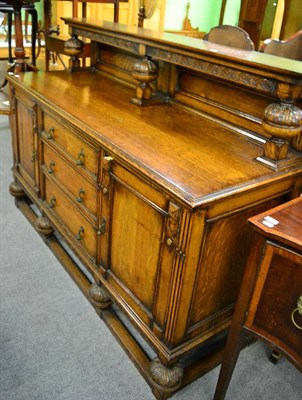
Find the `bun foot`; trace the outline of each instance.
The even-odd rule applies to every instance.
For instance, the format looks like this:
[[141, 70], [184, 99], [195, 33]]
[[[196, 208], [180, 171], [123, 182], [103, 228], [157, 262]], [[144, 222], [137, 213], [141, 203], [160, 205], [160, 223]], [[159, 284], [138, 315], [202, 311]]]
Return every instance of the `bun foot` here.
[[25, 197], [25, 193], [23, 189], [19, 183], [15, 181], [14, 181], [10, 184], [9, 189], [9, 193], [14, 197], [17, 199], [21, 199], [21, 198]]
[[48, 236], [50, 236], [54, 231], [54, 229], [47, 218], [43, 217], [38, 217], [35, 222], [35, 227], [37, 231], [47, 237]]
[[109, 307], [112, 303], [112, 302], [106, 290], [101, 286], [95, 283], [93, 283], [90, 288], [89, 291], [89, 297], [92, 304], [96, 309], [97, 311], [101, 311], [104, 310]]
[[182, 367], [177, 364], [171, 367], [167, 367], [162, 364], [158, 359], [156, 359], [152, 361], [151, 360], [149, 373], [154, 387], [160, 391], [164, 393], [173, 392], [178, 389], [182, 382], [184, 372]]

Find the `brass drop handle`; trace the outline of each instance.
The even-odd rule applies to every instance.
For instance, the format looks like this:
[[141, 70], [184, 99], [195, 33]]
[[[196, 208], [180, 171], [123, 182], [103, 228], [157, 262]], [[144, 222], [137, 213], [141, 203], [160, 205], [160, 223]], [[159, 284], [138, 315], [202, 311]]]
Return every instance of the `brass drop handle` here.
[[56, 200], [55, 196], [52, 196], [48, 205], [49, 208], [54, 208], [56, 204]]
[[49, 165], [48, 173], [51, 174], [54, 172], [55, 162], [52, 161]]
[[36, 151], [34, 152], [33, 153], [31, 159], [32, 162], [34, 162], [37, 157], [37, 151]]
[[113, 161], [115, 159], [111, 156], [107, 155], [108, 156], [104, 156], [104, 161], [107, 163], [109, 163]]
[[297, 329], [302, 330], [302, 326], [297, 323], [296, 320], [296, 315], [297, 313], [302, 316], [302, 295], [300, 296], [299, 297], [297, 303], [297, 307], [292, 311], [291, 316], [292, 321], [296, 328], [299, 328]]
[[77, 199], [76, 197], [77, 202], [81, 202], [80, 203], [84, 201], [85, 191], [83, 188], [80, 188], [78, 195]]
[[47, 139], [52, 140], [54, 139], [53, 135], [55, 131], [56, 130], [52, 127], [51, 127], [48, 132], [47, 135]]
[[79, 166], [84, 164], [85, 158], [85, 154], [84, 150], [81, 150], [78, 154], [76, 162], [77, 166], [78, 164]]
[[81, 226], [78, 232], [78, 233], [75, 238], [78, 240], [82, 240], [83, 238], [84, 230], [85, 229]]
[[169, 236], [166, 240], [166, 244], [170, 247], [173, 245], [173, 241]]
[[107, 187], [103, 187], [103, 192], [104, 196], [108, 196], [109, 192], [109, 191]]

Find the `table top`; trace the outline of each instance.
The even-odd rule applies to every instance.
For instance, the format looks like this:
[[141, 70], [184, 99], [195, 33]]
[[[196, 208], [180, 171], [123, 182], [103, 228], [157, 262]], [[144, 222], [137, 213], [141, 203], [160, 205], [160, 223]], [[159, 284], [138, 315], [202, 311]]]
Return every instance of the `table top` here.
[[[47, 73], [40, 71], [35, 73], [27, 72], [18, 78], [8, 77], [35, 95], [37, 99], [51, 107], [52, 112], [56, 109], [58, 113], [68, 117], [77, 126], [110, 151], [112, 149], [127, 158], [128, 162], [145, 171], [155, 180], [169, 188], [192, 206], [204, 205], [229, 196], [236, 196], [248, 190], [254, 190], [269, 180], [280, 178], [270, 169], [254, 160], [262, 151], [261, 144], [249, 140], [214, 122], [168, 104], [142, 108], [129, 103], [133, 93], [132, 89], [123, 86], [94, 73], [80, 72], [69, 74], [62, 72]], [[296, 172], [301, 174], [301, 168]]]
[[253, 228], [268, 237], [277, 240], [302, 252], [302, 196], [301, 196], [293, 200], [279, 206], [249, 219], [249, 223], [252, 224]]

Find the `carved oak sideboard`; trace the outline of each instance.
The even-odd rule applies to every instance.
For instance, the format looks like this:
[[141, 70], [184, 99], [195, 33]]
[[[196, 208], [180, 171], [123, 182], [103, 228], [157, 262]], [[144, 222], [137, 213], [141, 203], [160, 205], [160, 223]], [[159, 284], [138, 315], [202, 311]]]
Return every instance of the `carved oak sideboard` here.
[[[143, 375], [157, 398], [166, 398], [219, 363], [238, 292], [249, 244], [248, 218], [300, 195], [302, 182], [301, 111], [298, 106], [302, 84], [300, 64], [294, 61], [282, 65], [282, 59], [253, 52], [236, 51], [199, 40], [108, 23], [77, 19], [66, 19], [72, 37], [65, 46], [71, 55], [69, 72], [27, 72], [17, 76], [9, 75], [12, 106], [11, 122], [14, 154], [13, 177], [10, 191], [20, 209], [43, 236], [45, 241], [96, 309]], [[79, 35], [91, 40], [91, 67], [82, 69], [78, 57], [82, 47]]]

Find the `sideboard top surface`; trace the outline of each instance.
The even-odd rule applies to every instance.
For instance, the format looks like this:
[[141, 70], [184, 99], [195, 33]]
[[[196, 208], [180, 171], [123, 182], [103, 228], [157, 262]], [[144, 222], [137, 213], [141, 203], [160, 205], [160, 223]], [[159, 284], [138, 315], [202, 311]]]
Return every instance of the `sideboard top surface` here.
[[257, 69], [268, 74], [276, 74], [293, 77], [295, 74], [302, 85], [302, 62], [255, 51], [249, 51], [232, 48], [196, 38], [189, 37], [166, 32], [163, 32], [116, 23], [108, 21], [97, 20], [89, 18], [62, 18], [66, 24], [73, 28], [81, 30], [81, 34], [87, 36], [89, 32], [94, 34], [93, 40], [99, 41], [103, 41], [103, 35], [105, 35], [135, 42], [143, 46], [155, 47], [173, 52], [187, 53], [193, 56], [205, 58], [209, 57], [217, 63], [230, 61], [233, 65], [237, 64], [238, 68], [243, 69], [247, 68], [252, 70]]
[[[78, 72], [71, 74], [63, 72], [46, 72], [40, 71], [21, 74], [19, 78], [9, 76], [8, 80], [13, 80], [16, 87], [20, 86], [30, 94], [54, 116], [54, 112], [95, 140], [108, 151], [112, 151], [130, 164], [146, 173], [161, 185], [165, 185], [182, 200], [194, 207], [215, 199], [235, 194], [239, 192], [255, 188], [265, 182], [284, 177], [293, 171], [275, 172], [255, 160], [263, 151], [262, 144], [251, 140], [220, 124], [169, 104], [141, 108], [129, 103], [134, 91], [94, 73]], [[302, 174], [302, 166], [296, 169], [296, 173]]]

